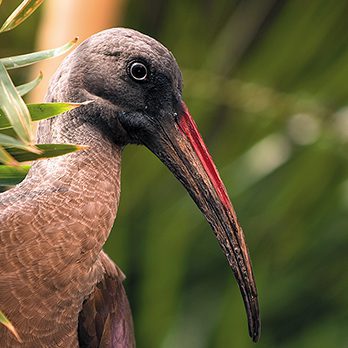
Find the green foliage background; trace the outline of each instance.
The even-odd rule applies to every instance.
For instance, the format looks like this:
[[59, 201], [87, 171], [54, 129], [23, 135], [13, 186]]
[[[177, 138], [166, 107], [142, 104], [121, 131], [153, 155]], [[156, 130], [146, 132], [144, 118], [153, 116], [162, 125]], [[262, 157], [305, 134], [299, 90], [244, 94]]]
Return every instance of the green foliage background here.
[[[127, 3], [124, 24], [156, 37], [174, 53], [183, 71], [185, 85], [184, 98], [197, 122], [225, 182], [247, 237], [259, 291], [263, 329], [259, 348], [348, 347], [348, 179], [347, 174], [348, 108], [348, 29], [347, 18], [348, 4], [345, 0], [330, 1], [270, 0], [248, 1], [224, 0], [164, 1], [142, 2], [131, 0]], [[231, 272], [207, 224], [182, 187], [153, 155], [142, 147], [127, 147], [124, 152], [123, 167], [123, 191], [117, 220], [106, 249], [127, 275], [126, 286], [133, 310], [138, 347], [188, 348], [199, 347], [254, 347], [248, 336], [243, 305]], [[29, 38], [36, 29], [38, 15], [33, 15], [26, 24], [28, 29], [2, 34], [0, 45], [0, 56], [10, 55], [5, 50], [11, 49], [11, 54], [32, 50], [33, 43]], [[16, 82], [21, 83], [23, 78], [19, 72]]]

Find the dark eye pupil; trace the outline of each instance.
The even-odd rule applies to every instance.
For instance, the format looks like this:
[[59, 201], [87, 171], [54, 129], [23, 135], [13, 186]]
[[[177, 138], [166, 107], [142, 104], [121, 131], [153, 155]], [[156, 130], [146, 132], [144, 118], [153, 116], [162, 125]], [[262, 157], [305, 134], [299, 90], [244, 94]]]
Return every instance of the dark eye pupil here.
[[147, 69], [145, 65], [141, 63], [137, 62], [136, 62], [132, 64], [130, 70], [131, 77], [136, 80], [144, 80], [147, 76]]

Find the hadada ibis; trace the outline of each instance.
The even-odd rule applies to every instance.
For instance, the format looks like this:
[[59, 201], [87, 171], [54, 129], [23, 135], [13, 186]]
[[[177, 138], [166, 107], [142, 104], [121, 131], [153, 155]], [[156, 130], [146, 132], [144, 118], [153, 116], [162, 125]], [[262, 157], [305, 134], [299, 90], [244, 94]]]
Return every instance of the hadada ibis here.
[[103, 248], [115, 220], [120, 194], [121, 150], [128, 144], [143, 144], [158, 157], [184, 186], [210, 224], [238, 283], [246, 309], [250, 335], [255, 342], [261, 334], [257, 293], [250, 260], [243, 233], [223, 183], [182, 97], [182, 76], [174, 57], [165, 47], [152, 38], [130, 29], [114, 28], [100, 32], [86, 40], [65, 59], [51, 80], [46, 99], [50, 102], [92, 102], [53, 118], [39, 123], [38, 143], [74, 143], [89, 146], [86, 150], [34, 163], [25, 180], [14, 188], [0, 195], [0, 308], [9, 318], [23, 342], [19, 343], [7, 329], [0, 325], [0, 347], [134, 347], [135, 343], [131, 312], [122, 282], [125, 278], [122, 272], [104, 252]]

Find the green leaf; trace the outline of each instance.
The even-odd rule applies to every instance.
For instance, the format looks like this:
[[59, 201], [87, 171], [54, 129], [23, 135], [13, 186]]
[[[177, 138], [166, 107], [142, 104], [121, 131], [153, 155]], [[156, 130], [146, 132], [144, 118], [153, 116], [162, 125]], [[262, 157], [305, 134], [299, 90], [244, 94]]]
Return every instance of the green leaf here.
[[26, 66], [37, 62], [43, 60], [51, 58], [56, 57], [65, 53], [69, 50], [74, 46], [78, 39], [77, 37], [71, 41], [60, 47], [32, 53], [21, 55], [11, 57], [1, 58], [0, 61], [5, 67], [8, 70]]
[[17, 341], [22, 342], [22, 341], [15, 328], [12, 324], [4, 314], [1, 310], [0, 313], [0, 323], [2, 324], [16, 337]]
[[1, 165], [0, 166], [0, 186], [13, 186], [21, 182], [26, 176], [31, 166], [27, 165], [23, 165], [14, 167], [15, 166]]
[[29, 82], [16, 87], [17, 90], [20, 96], [23, 96], [30, 92], [33, 89], [40, 83], [43, 77], [43, 75], [41, 71], [40, 74], [33, 80]]
[[4, 66], [0, 63], [0, 107], [8, 120], [11, 124], [20, 139], [26, 144], [30, 144], [32, 141], [32, 136], [31, 119], [29, 111], [26, 105], [23, 100], [18, 93], [15, 87]]
[[39, 150], [41, 150], [41, 154], [37, 154], [23, 150], [23, 149], [14, 148], [5, 146], [5, 150], [15, 159], [19, 162], [30, 161], [39, 159], [43, 158], [47, 158], [54, 157], [81, 150], [86, 150], [88, 147], [80, 145], [66, 144], [40, 144], [36, 145]]
[[12, 129], [14, 128], [7, 128], [5, 129], [0, 129], [0, 133], [3, 134], [5, 134], [14, 138], [18, 137], [17, 136], [14, 130]]
[[[71, 110], [80, 106], [90, 103], [90, 101], [82, 103], [50, 103], [28, 104], [27, 106], [31, 116], [32, 121], [37, 121], [49, 118]], [[4, 113], [0, 110], [0, 130], [10, 128], [12, 127], [10, 123], [7, 119]]]
[[24, 144], [19, 140], [15, 138], [5, 134], [1, 134], [0, 132], [0, 142], [1, 146], [12, 147], [13, 147], [21, 149], [39, 154], [42, 152], [35, 147], [31, 145], [28, 145]]
[[[78, 103], [46, 103], [32, 104], [28, 104], [28, 108], [30, 112], [33, 121], [37, 121], [49, 118], [66, 112], [81, 106], [86, 105], [90, 103], [90, 101], [86, 101], [88, 102]], [[0, 116], [0, 129], [1, 127], [1, 114]]]
[[8, 31], [15, 28], [16, 27], [25, 20], [41, 5], [44, 0], [24, 0], [7, 19], [0, 29], [0, 32], [3, 32]]
[[0, 162], [10, 166], [17, 166], [18, 164], [18, 162], [3, 148], [0, 144]]

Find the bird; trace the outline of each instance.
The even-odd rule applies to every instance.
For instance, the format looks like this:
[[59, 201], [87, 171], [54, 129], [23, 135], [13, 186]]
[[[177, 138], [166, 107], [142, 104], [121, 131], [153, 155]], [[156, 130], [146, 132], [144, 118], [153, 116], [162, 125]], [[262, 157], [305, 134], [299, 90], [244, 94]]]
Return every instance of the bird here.
[[122, 149], [129, 144], [144, 145], [161, 160], [186, 189], [210, 225], [237, 280], [246, 309], [249, 331], [252, 340], [257, 341], [260, 335], [260, 320], [258, 298], [250, 257], [243, 232], [222, 180], [182, 96], [182, 75], [173, 54], [158, 41], [133, 29], [123, 28], [111, 28], [95, 34], [83, 42], [66, 57], [51, 79], [45, 99], [49, 102], [85, 103], [79, 107], [58, 116], [39, 122], [37, 143], [71, 143], [84, 145], [84, 150], [58, 157], [34, 162], [25, 180], [11, 189], [0, 194], [0, 308], [15, 327], [22, 342], [17, 341], [13, 334], [0, 325], [0, 347], [136, 347], [131, 310], [123, 284], [125, 276], [121, 269], [108, 257], [103, 248], [115, 220], [120, 197], [120, 178]]

